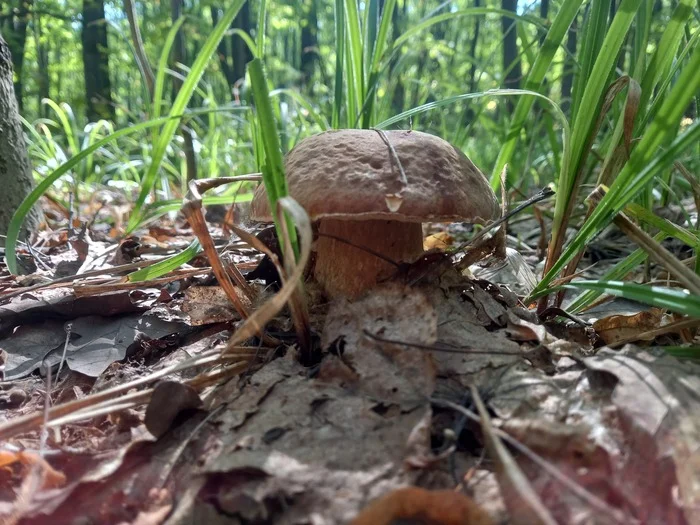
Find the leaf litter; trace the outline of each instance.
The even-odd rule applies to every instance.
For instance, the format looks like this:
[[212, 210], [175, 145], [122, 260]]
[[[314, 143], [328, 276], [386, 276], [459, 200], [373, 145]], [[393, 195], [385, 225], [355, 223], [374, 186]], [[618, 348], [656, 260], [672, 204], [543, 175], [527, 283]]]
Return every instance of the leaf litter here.
[[[226, 290], [213, 286], [209, 268], [202, 265], [172, 279], [126, 287], [105, 262], [101, 277], [81, 277], [27, 281], [33, 290], [19, 294], [18, 282], [0, 292], [0, 324], [5, 380], [1, 384], [0, 514], [7, 523], [74, 523], [77, 518], [102, 523], [173, 523], [388, 524], [398, 519], [429, 518], [436, 523], [700, 523], [700, 368], [654, 349], [655, 331], [675, 321], [652, 310], [603, 319], [583, 332], [597, 331], [604, 341], [569, 336], [582, 327], [560, 320], [542, 324], [505, 285], [442, 270], [411, 284], [402, 280], [382, 285], [356, 301], [312, 302], [307, 323], [317, 362], [300, 365], [303, 350], [286, 306], [304, 271], [303, 265], [278, 267], [282, 289], [276, 295], [254, 280], [238, 300], [254, 294], [243, 313], [231, 305], [230, 292], [240, 293], [235, 274]], [[235, 262], [250, 270], [259, 259], [256, 251], [235, 249]], [[641, 334], [645, 348], [629, 344], [616, 348], [596, 345], [628, 341]], [[80, 246], [82, 260], [96, 260], [89, 244]], [[448, 235], [438, 235], [429, 244], [452, 242]], [[513, 265], [510, 279], [524, 273]], [[231, 265], [217, 262], [219, 274]]]

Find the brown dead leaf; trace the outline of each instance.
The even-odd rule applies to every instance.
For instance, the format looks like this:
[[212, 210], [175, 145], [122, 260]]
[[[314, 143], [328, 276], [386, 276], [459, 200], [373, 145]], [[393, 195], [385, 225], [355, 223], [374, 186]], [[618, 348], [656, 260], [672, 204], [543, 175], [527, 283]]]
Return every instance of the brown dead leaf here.
[[469, 498], [461, 493], [448, 490], [431, 491], [416, 487], [406, 487], [394, 491], [374, 501], [367, 507], [353, 520], [350, 525], [390, 525], [400, 520], [408, 520], [435, 525], [490, 525], [494, 523], [486, 512], [481, 509]]
[[145, 423], [146, 427], [154, 436], [159, 437], [165, 434], [170, 428], [176, 417], [184, 411], [197, 408], [202, 405], [202, 401], [197, 392], [191, 386], [175, 381], [162, 381], [156, 385], [146, 410]]
[[454, 239], [448, 232], [442, 231], [428, 236], [423, 240], [424, 251], [427, 251], [435, 249], [442, 251], [446, 250], [454, 243]]
[[66, 484], [66, 476], [61, 472], [55, 469], [44, 459], [36, 453], [24, 451], [20, 451], [0, 450], [0, 469], [4, 468], [8, 468], [16, 464], [21, 465], [23, 471], [21, 475], [25, 476], [32, 467], [37, 467], [41, 473], [41, 488], [46, 489], [57, 488]]
[[[622, 340], [634, 340], [635, 336], [652, 330], [659, 327], [663, 319], [663, 310], [654, 308], [631, 315], [612, 315], [594, 322], [593, 327], [606, 344], [610, 345]], [[645, 336], [645, 340], [653, 340], [654, 337]]]
[[[223, 288], [219, 286], [199, 286], [188, 288], [185, 292], [185, 298], [182, 305], [182, 311], [189, 315], [191, 325], [198, 326], [235, 320], [239, 320], [240, 316], [232, 304]], [[239, 298], [247, 304], [247, 299], [243, 293], [239, 293]]]

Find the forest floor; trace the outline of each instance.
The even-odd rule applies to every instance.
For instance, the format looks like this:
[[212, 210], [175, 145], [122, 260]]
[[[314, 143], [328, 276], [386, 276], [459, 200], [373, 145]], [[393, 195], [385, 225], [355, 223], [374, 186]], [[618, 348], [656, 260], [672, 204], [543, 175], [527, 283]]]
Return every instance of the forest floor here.
[[[38, 244], [21, 254], [25, 275], [12, 276], [0, 265], [0, 344], [4, 375], [0, 387], [0, 522], [4, 524], [170, 524], [183, 523], [388, 525], [407, 518], [440, 525], [501, 523], [700, 524], [700, 365], [668, 354], [659, 346], [692, 341], [697, 326], [668, 331], [674, 315], [625, 300], [608, 301], [576, 317], [555, 309], [540, 317], [524, 300], [541, 270], [544, 234], [532, 215], [510, 221], [507, 261], [483, 261], [463, 273], [444, 266], [414, 282], [400, 276], [355, 300], [326, 301], [308, 283], [312, 357], [301, 352], [288, 310], [279, 308], [265, 319], [264, 337], [235, 338], [248, 327], [214, 277], [208, 259], [200, 255], [180, 269], [152, 281], [136, 282], [122, 276], [189, 245], [193, 232], [186, 222], [165, 220], [118, 244], [103, 224], [75, 220], [70, 230], [59, 211], [47, 209], [50, 224], [64, 224], [38, 232]], [[260, 252], [232, 238], [223, 226], [226, 213], [207, 212], [208, 227], [217, 247], [248, 277], [255, 297], [251, 311], [271, 310], [279, 282]], [[596, 276], [636, 248], [612, 228], [591, 245], [581, 267]], [[426, 248], [452, 247], [466, 233], [463, 225], [434, 224], [426, 230]], [[83, 209], [80, 217], [95, 216], [96, 210]]]

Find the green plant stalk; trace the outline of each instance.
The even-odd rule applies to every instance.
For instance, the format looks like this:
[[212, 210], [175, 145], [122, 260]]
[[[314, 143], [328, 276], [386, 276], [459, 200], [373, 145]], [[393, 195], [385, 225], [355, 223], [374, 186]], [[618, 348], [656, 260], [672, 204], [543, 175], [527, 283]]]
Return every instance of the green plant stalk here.
[[[170, 110], [169, 116], [181, 115], [185, 110], [210, 59], [231, 23], [246, 0], [233, 0], [214, 29], [205, 42], [179, 92]], [[139, 224], [143, 215], [143, 206], [154, 185], [167, 149], [179, 125], [179, 118], [177, 119], [169, 119], [163, 126], [157, 142], [154, 147], [150, 165], [143, 179], [141, 189], [134, 206], [134, 210], [127, 225], [127, 233], [132, 232]]]
[[[251, 88], [255, 103], [258, 123], [261, 133], [265, 156], [265, 164], [259, 167], [263, 175], [263, 180], [267, 193], [272, 215], [275, 220], [276, 232], [280, 240], [284, 238], [284, 231], [278, 221], [274, 212], [277, 208], [277, 200], [288, 195], [288, 190], [284, 171], [284, 167], [276, 124], [270, 99], [266, 78], [261, 59], [256, 58], [248, 64], [248, 71], [251, 81]], [[289, 216], [285, 214], [286, 229], [294, 250], [295, 257], [299, 257], [299, 247], [294, 225]]]

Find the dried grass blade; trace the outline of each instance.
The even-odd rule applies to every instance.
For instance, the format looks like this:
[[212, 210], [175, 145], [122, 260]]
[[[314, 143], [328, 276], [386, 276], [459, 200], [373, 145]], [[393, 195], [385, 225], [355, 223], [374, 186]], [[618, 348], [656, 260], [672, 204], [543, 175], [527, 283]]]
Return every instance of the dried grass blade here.
[[233, 334], [223, 353], [228, 353], [232, 348], [261, 331], [263, 326], [278, 313], [296, 290], [301, 279], [311, 251], [312, 235], [311, 224], [308, 216], [301, 206], [291, 197], [284, 197], [278, 200], [278, 206], [287, 211], [295, 223], [301, 242], [299, 259], [294, 266], [294, 257], [288, 258], [291, 270], [288, 280], [284, 283], [279, 293], [265, 303], [247, 319], [239, 329]]

